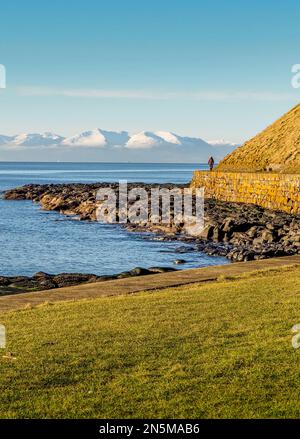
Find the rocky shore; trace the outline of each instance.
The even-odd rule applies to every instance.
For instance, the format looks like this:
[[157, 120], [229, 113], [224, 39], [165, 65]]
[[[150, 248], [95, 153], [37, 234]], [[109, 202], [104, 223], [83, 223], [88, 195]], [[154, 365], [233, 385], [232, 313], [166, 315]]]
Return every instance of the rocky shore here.
[[[276, 212], [254, 205], [239, 203], [224, 202], [211, 199], [205, 199], [205, 227], [201, 234], [196, 236], [187, 235], [184, 224], [167, 226], [151, 223], [150, 217], [146, 224], [124, 224], [126, 228], [131, 231], [153, 232], [159, 235], [161, 240], [176, 240], [193, 243], [195, 249], [210, 255], [224, 256], [233, 261], [245, 261], [280, 256], [300, 254], [300, 216], [291, 215], [283, 212]], [[86, 220], [95, 221], [97, 205], [96, 194], [98, 189], [110, 187], [118, 192], [118, 183], [96, 183], [94, 184], [57, 184], [39, 185], [31, 184], [7, 191], [4, 196], [6, 200], [29, 200], [40, 203], [42, 209], [56, 211], [66, 215], [71, 215], [80, 220]], [[128, 185], [128, 190], [136, 186], [144, 188], [149, 194], [153, 187], [172, 189], [176, 186], [170, 183], [165, 185], [136, 183]]]
[[78, 285], [82, 283], [103, 282], [103, 281], [119, 279], [130, 277], [154, 274], [167, 272], [176, 271], [174, 268], [164, 267], [154, 267], [147, 269], [139, 267], [134, 268], [134, 269], [114, 275], [102, 276], [98, 276], [94, 274], [70, 273], [62, 273], [54, 275], [42, 272], [38, 272], [31, 277], [23, 276], [0, 276], [0, 296], [3, 295], [15, 294], [33, 291], [40, 291], [63, 287]]

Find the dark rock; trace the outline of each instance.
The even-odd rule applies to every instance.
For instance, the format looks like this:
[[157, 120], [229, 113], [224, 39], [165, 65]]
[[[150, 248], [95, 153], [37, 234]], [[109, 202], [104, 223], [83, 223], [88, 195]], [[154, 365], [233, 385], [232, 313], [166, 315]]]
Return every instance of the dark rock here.
[[117, 279], [121, 279], [131, 277], [132, 275], [130, 271], [125, 271], [121, 273], [116, 276]]
[[221, 227], [222, 227], [223, 232], [228, 233], [226, 234], [231, 233], [234, 225], [234, 218], [230, 217], [228, 218], [226, 218], [224, 222]]
[[214, 225], [208, 224], [208, 226], [207, 224], [199, 235], [200, 238], [208, 240], [212, 238], [214, 233]]
[[141, 267], [137, 267], [135, 268], [131, 270], [130, 269], [130, 274], [133, 276], [138, 276], [147, 275], [151, 273], [149, 270]]
[[54, 282], [51, 278], [47, 279], [39, 281], [37, 288], [40, 290], [47, 290], [57, 288], [58, 286], [59, 285]]
[[257, 236], [259, 228], [257, 227], [259, 226], [252, 226], [247, 232], [248, 236], [251, 238], [255, 238]]
[[225, 234], [222, 230], [222, 229], [217, 226], [215, 226], [213, 230], [212, 240], [213, 238], [213, 240], [218, 242], [222, 241]]
[[165, 273], [174, 271], [178, 271], [174, 268], [170, 267], [153, 267], [149, 268], [149, 270], [152, 274], [155, 273]]
[[39, 272], [35, 273], [32, 277], [34, 279], [42, 281], [45, 280], [52, 279], [50, 278], [54, 277], [49, 274], [44, 272]]
[[10, 284], [10, 279], [6, 277], [2, 276], [0, 276], [0, 286], [5, 286]]
[[60, 273], [62, 274], [54, 275], [52, 279], [55, 284], [59, 287], [73, 286], [82, 283], [91, 281], [91, 279], [95, 281], [97, 280], [97, 276], [93, 274], [70, 273], [69, 273]]

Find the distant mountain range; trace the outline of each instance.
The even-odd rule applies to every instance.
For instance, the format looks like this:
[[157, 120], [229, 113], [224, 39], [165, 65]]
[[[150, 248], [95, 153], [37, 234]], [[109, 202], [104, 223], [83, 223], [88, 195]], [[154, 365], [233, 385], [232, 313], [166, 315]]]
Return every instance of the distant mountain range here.
[[200, 138], [184, 137], [168, 131], [142, 131], [132, 135], [125, 131], [115, 132], [97, 128], [92, 130], [83, 132], [70, 137], [65, 137], [51, 132], [39, 133], [26, 133], [13, 136], [0, 135], [0, 151], [6, 160], [13, 154], [18, 155], [18, 159], [23, 159], [25, 150], [28, 155], [32, 155], [33, 151], [36, 159], [40, 160], [47, 159], [46, 154], [55, 159], [93, 160], [126, 161], [166, 161], [175, 162], [206, 161], [211, 154], [218, 161], [231, 152], [239, 145], [222, 140], [206, 141]]

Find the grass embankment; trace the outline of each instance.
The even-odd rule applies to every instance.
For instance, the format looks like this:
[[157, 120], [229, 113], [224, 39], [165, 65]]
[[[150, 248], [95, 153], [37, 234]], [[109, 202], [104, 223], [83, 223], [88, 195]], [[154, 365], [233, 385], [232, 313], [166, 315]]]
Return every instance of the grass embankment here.
[[300, 131], [300, 103], [261, 132], [228, 155], [223, 159], [217, 167], [218, 171], [225, 171], [237, 172], [241, 171], [248, 172], [262, 172], [270, 168], [276, 172], [292, 173], [296, 174], [300, 173], [299, 139]]
[[[218, 282], [147, 293], [44, 306], [0, 315], [0, 323], [7, 325], [8, 348], [0, 354], [0, 417], [100, 417], [300, 417], [299, 395], [300, 351], [291, 347], [291, 327], [300, 321], [300, 268], [289, 268], [251, 275], [231, 280], [222, 279]], [[17, 359], [1, 357], [6, 351], [11, 351]]]

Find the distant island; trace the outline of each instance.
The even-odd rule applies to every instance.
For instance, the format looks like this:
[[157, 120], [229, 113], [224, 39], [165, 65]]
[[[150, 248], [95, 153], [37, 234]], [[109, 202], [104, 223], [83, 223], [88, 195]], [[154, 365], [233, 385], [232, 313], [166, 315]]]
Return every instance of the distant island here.
[[183, 136], [167, 131], [141, 131], [132, 135], [126, 131], [110, 131], [97, 128], [67, 137], [52, 132], [36, 133], [26, 133], [9, 136], [0, 134], [0, 160], [21, 161], [58, 161], [94, 161], [129, 162], [171, 162], [192, 163], [199, 162], [206, 163], [211, 154], [218, 162], [239, 145], [222, 139], [218, 140], [206, 141], [201, 138]]

